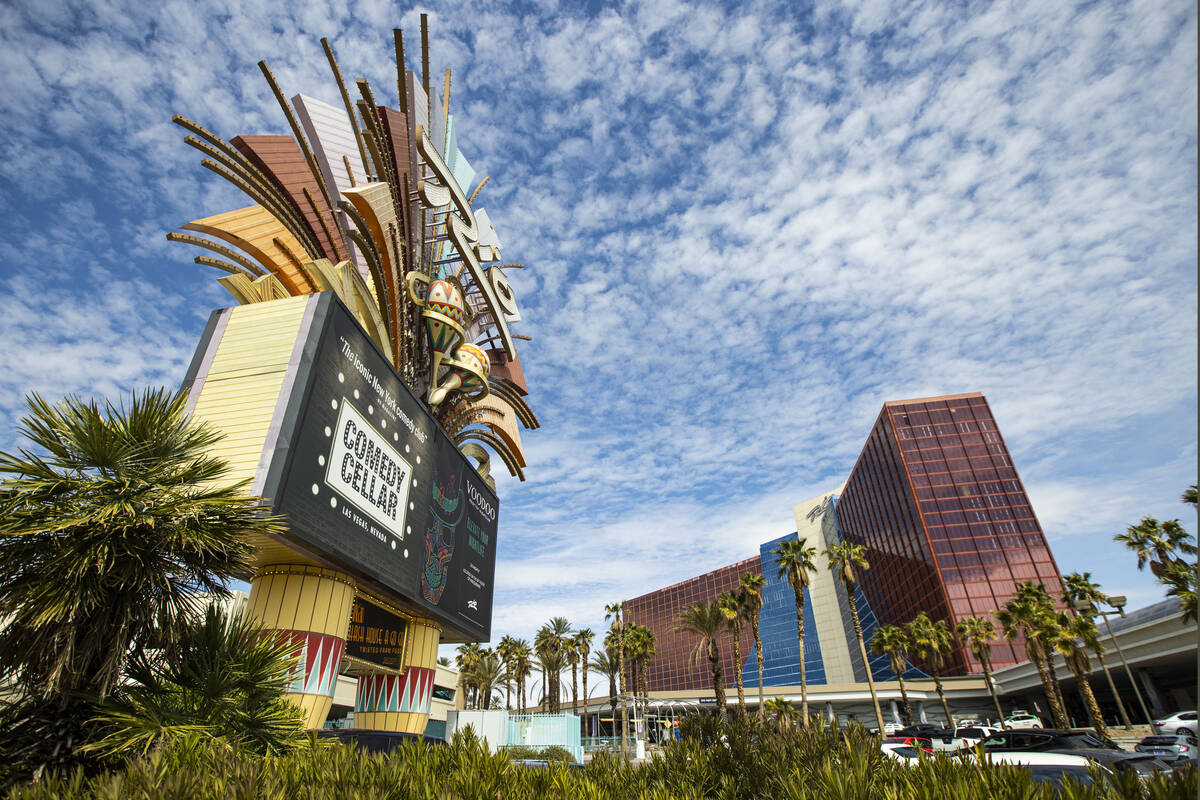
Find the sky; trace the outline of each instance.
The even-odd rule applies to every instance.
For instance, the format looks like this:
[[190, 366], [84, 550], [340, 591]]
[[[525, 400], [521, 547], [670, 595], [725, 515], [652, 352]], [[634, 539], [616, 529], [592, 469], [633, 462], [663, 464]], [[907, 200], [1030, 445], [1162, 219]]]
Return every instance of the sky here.
[[381, 102], [396, 103], [390, 29], [401, 26], [415, 55], [421, 10], [430, 13], [434, 83], [449, 66], [459, 146], [488, 185], [479, 196], [503, 242], [504, 259], [529, 265], [509, 275], [523, 312], [521, 356], [540, 430], [526, 432], [527, 481], [502, 476], [493, 633], [528, 637], [551, 615], [601, 631], [605, 606], [757, 554], [760, 543], [793, 531], [792, 506], [844, 482], [884, 401], [971, 391], [986, 394], [1062, 572], [1084, 571], [1138, 608], [1163, 594], [1112, 536], [1146, 515], [1197, 521], [1177, 498], [1197, 477], [1197, 26], [1195, 2], [979, 3], [440, 3], [427, 6], [335, 0], [292, 10], [268, 2], [13, 2], [0, 8], [0, 448], [12, 449], [26, 392], [119, 398], [135, 387], [179, 385], [210, 311], [232, 303], [188, 246], [166, 242], [166, 231], [249, 202], [203, 167], [169, 117], [180, 112], [221, 135], [286, 133], [286, 124], [255, 64], [266, 58], [285, 90], [339, 102], [318, 41], [330, 36], [347, 77], [367, 76]]

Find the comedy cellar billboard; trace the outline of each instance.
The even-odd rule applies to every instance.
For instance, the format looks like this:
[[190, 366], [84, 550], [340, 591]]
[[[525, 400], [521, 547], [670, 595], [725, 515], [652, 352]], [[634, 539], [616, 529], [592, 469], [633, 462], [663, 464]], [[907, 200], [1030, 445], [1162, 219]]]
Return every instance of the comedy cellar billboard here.
[[[361, 577], [417, 607], [471, 641], [489, 639], [499, 499], [398, 376], [333, 292], [310, 296], [305, 304], [287, 382], [291, 389], [281, 405], [273, 447], [263, 453], [261, 486], [256, 489], [286, 519], [288, 531], [279, 541]], [[194, 384], [207, 357], [211, 362], [237, 308], [216, 312], [197, 354], [188, 385]]]

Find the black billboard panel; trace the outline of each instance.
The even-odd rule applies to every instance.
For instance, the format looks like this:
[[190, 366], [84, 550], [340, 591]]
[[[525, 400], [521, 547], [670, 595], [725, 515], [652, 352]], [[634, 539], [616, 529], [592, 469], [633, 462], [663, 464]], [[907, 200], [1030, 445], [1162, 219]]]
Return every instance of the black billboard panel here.
[[354, 601], [344, 651], [344, 656], [397, 670], [403, 669], [403, 654], [405, 641], [406, 623], [404, 619], [360, 595]]
[[353, 574], [370, 580], [450, 628], [453, 637], [484, 642], [489, 639], [499, 499], [399, 377], [395, 370], [332, 292], [318, 297], [263, 492], [287, 519], [291, 536]]

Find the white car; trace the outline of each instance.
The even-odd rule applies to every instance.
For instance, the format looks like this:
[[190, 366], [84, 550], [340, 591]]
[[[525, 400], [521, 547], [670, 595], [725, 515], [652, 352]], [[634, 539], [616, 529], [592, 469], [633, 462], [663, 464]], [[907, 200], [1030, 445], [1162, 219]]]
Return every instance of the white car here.
[[1003, 721], [1006, 728], [1013, 729], [1032, 729], [1043, 728], [1044, 726], [1040, 718], [1027, 712], [1018, 710], [1014, 712]]
[[1178, 712], [1168, 717], [1153, 722], [1154, 735], [1185, 734], [1190, 733], [1194, 738], [1197, 734], [1197, 711], [1192, 710]]
[[980, 725], [970, 725], [966, 726], [960, 725], [951, 735], [943, 737], [930, 736], [934, 751], [956, 752], [960, 750], [972, 748], [985, 738], [999, 729], [993, 727]]
[[[1061, 783], [1064, 778], [1068, 777], [1078, 782], [1091, 785], [1093, 781], [1088, 768], [1095, 763], [1084, 757], [1058, 753], [1036, 752], [993, 752], [985, 755], [985, 760], [993, 765], [1005, 765], [1029, 768], [1035, 782], [1044, 782]], [[1097, 765], [1104, 772], [1111, 772], [1105, 766]]]

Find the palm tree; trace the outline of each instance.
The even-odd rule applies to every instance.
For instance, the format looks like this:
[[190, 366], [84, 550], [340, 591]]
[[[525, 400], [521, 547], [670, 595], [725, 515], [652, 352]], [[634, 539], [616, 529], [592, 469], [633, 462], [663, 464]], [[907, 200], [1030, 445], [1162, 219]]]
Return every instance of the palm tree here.
[[751, 625], [757, 663], [759, 714], [763, 713], [764, 706], [763, 683], [763, 662], [762, 643], [759, 627], [759, 618], [762, 607], [762, 590], [766, 580], [762, 575], [751, 573], [744, 573], [740, 578], [739, 587], [745, 598], [745, 611]]
[[995, 615], [1007, 641], [1011, 641], [1020, 636], [1024, 636], [1026, 655], [1037, 670], [1056, 726], [1064, 728], [1069, 726], [1062, 703], [1051, 677], [1051, 649], [1048, 643], [1048, 636], [1052, 628], [1049, 619], [1053, 617], [1053, 607], [1045, 590], [1029, 581], [1019, 585], [1017, 592]]
[[1160, 579], [1169, 572], [1173, 563], [1187, 563], [1176, 554], [1195, 556], [1198, 551], [1191, 537], [1176, 519], [1162, 522], [1147, 516], [1137, 525], [1128, 527], [1126, 533], [1115, 535], [1114, 540], [1122, 543], [1135, 552], [1139, 571], [1149, 565], [1152, 573]]
[[[509, 635], [503, 635], [495, 649], [497, 654], [501, 660], [506, 675], [513, 675], [513, 660], [515, 644], [517, 640], [513, 637]], [[513, 684], [511, 680], [505, 680], [505, 708], [511, 711], [511, 699], [510, 690]]]
[[512, 647], [512, 668], [511, 673], [516, 683], [516, 688], [518, 696], [518, 709], [520, 713], [526, 713], [528, 709], [526, 695], [526, 682], [533, 669], [533, 652], [529, 642], [523, 639], [516, 639]]
[[[650, 662], [656, 654], [656, 640], [654, 634], [648, 627], [638, 626], [640, 639], [639, 646], [641, 657], [640, 663], [641, 671], [640, 685], [642, 690], [643, 697], [648, 697], [649, 691], [648, 687], [649, 667]], [[642, 713], [644, 719], [646, 711], [645, 699]]]
[[613, 728], [615, 733], [617, 693], [616, 679], [619, 672], [618, 657], [616, 652], [611, 646], [597, 652], [593, 657], [591, 667], [599, 673], [607, 677], [609, 681], [609, 694], [610, 706], [613, 722]]
[[473, 708], [471, 690], [473, 686], [471, 682], [472, 670], [482, 656], [482, 646], [477, 643], [465, 643], [458, 646], [455, 660], [459, 673], [458, 679], [459, 683], [459, 694], [463, 699], [464, 708]]
[[903, 673], [907, 668], [906, 659], [909, 648], [909, 640], [904, 630], [900, 627], [892, 625], [883, 625], [878, 627], [872, 639], [871, 646], [873, 652], [887, 655], [892, 671], [896, 674], [901, 692], [906, 722], [912, 724], [914, 717], [904, 682]]
[[986, 617], [975, 616], [962, 619], [956, 624], [954, 633], [957, 639], [968, 647], [981, 664], [987, 686], [992, 697], [1001, 727], [1005, 727], [1003, 714], [998, 695], [991, 673], [990, 659], [991, 655], [991, 643], [996, 637], [995, 627], [991, 620]]
[[814, 559], [817, 554], [817, 548], [806, 545], [806, 539], [798, 538], [784, 541], [772, 551], [778, 570], [778, 577], [786, 577], [795, 595], [801, 692], [801, 720], [806, 729], [809, 725], [809, 713], [807, 695], [807, 683], [804, 632], [804, 590], [811, 582], [810, 576], [816, 569]]
[[1054, 648], [1063, 656], [1067, 666], [1073, 674], [1092, 719], [1094, 729], [1103, 740], [1108, 738], [1107, 728], [1088, 678], [1091, 668], [1086, 649], [1093, 645], [1098, 645], [1098, 632], [1093, 620], [1084, 616], [1074, 616], [1060, 611], [1057, 616], [1057, 634], [1053, 641]]
[[923, 610], [912, 620], [905, 627], [912, 651], [925, 666], [934, 680], [937, 693], [941, 701], [948, 727], [954, 728], [954, 721], [949, 709], [941, 679], [941, 673], [945, 667], [948, 656], [954, 651], [950, 628], [944, 619], [932, 620]]
[[588, 705], [588, 680], [589, 658], [592, 643], [596, 634], [588, 628], [582, 628], [576, 632], [572, 642], [574, 648], [578, 655], [581, 666], [582, 678], [582, 690], [585, 713]]
[[738, 592], [726, 592], [718, 595], [717, 602], [724, 617], [730, 632], [734, 656], [734, 673], [738, 703], [738, 713], [745, 714], [745, 698], [742, 675], [742, 662], [740, 642], [741, 625], [745, 616], [744, 601]]
[[228, 615], [214, 604], [184, 632], [168, 657], [147, 657], [143, 651], [132, 655], [125, 680], [100, 708], [97, 720], [105, 734], [95, 747], [104, 754], [121, 756], [141, 754], [167, 742], [197, 734], [219, 738], [258, 754], [279, 753], [307, 740], [303, 715], [284, 695], [295, 676], [297, 651], [288, 639], [264, 635], [259, 626], [243, 615]]
[[508, 680], [501, 657], [493, 650], [485, 648], [471, 670], [471, 678], [473, 685], [477, 687], [477, 698], [484, 711], [490, 709], [493, 693], [496, 687]]
[[781, 732], [790, 727], [794, 727], [794, 722], [798, 715], [797, 711], [791, 703], [782, 697], [776, 697], [766, 702], [762, 709], [763, 713], [772, 716]]
[[704, 603], [697, 603], [681, 611], [673, 630], [696, 635], [700, 637], [691, 658], [692, 664], [697, 665], [706, 655], [709, 662], [714, 695], [719, 714], [724, 714], [726, 710], [725, 692], [719, 645], [720, 637], [726, 626], [726, 619], [717, 599]]
[[[624, 600], [616, 603], [608, 604], [605, 609], [606, 614], [605, 618], [606, 622], [611, 621], [610, 630], [616, 639], [618, 658], [618, 669], [620, 680], [624, 681], [625, 659], [624, 631], [622, 627], [622, 616], [625, 610]], [[624, 700], [622, 698], [621, 709], [621, 752], [623, 757], [627, 751], [627, 727], [628, 721], [627, 708]]]
[[578, 650], [574, 646], [574, 636], [567, 638], [563, 652], [567, 662], [570, 666], [572, 674], [572, 691], [571, 700], [572, 714], [578, 715], [578, 676], [579, 654]]
[[1181, 497], [1181, 501], [1186, 504], [1189, 504], [1196, 508], [1198, 504], [1197, 484], [1193, 484], [1185, 490]]
[[[1103, 592], [1099, 584], [1091, 581], [1091, 572], [1082, 573], [1074, 572], [1063, 577], [1063, 599], [1067, 606], [1081, 616], [1085, 616], [1094, 622], [1098, 604], [1107, 602], [1107, 597]], [[1125, 729], [1130, 731], [1132, 727], [1126, 710], [1103, 657], [1104, 648], [1097, 637], [1091, 646], [1105, 675], [1116, 704]]]
[[884, 724], [872, 673], [866, 650], [862, 629], [854, 593], [857, 584], [856, 569], [869, 570], [869, 564], [866, 559], [864, 546], [850, 542], [842, 542], [830, 546], [826, 552], [830, 569], [841, 582], [845, 588], [852, 620], [874, 707], [880, 734], [884, 733]]
[[29, 412], [17, 429], [32, 445], [16, 454], [0, 453], [0, 619], [6, 620], [0, 635], [0, 673], [15, 678], [19, 687], [40, 698], [65, 698], [78, 691], [104, 697], [118, 684], [130, 653], [179, 641], [201, 609], [198, 593], [228, 598], [227, 580], [250, 572], [252, 551], [246, 534], [282, 532], [281, 522], [245, 494], [245, 483], [227, 484], [225, 463], [209, 454], [221, 434], [188, 418], [185, 394], [150, 389], [117, 406], [70, 397], [53, 406], [36, 394], [27, 399]]

